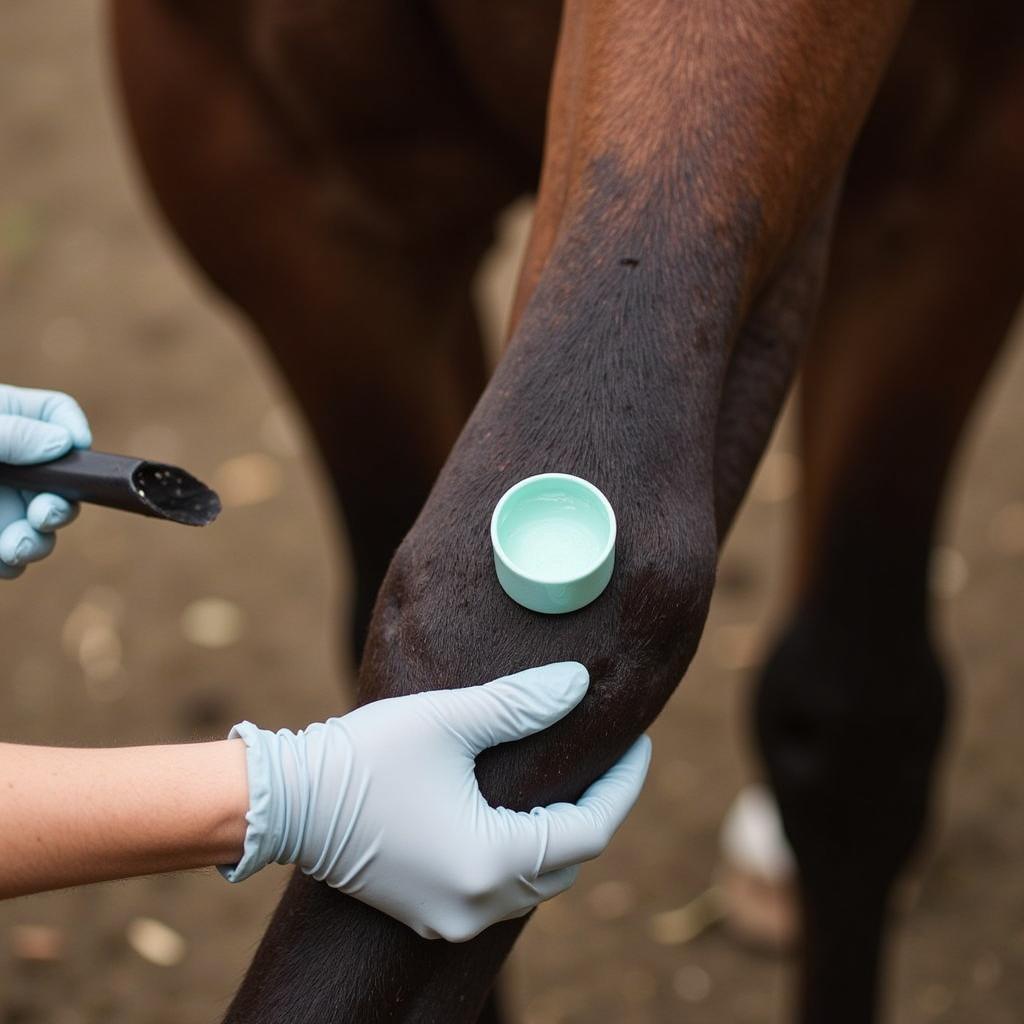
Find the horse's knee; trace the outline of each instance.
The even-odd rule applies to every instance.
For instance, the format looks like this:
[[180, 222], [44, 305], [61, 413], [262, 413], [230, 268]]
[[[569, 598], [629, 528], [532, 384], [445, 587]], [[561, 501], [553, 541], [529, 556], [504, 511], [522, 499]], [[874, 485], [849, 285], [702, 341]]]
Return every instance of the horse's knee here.
[[590, 672], [591, 686], [582, 704], [564, 720], [542, 734], [486, 752], [478, 762], [478, 775], [487, 798], [519, 808], [575, 797], [614, 762], [655, 717], [681, 677], [696, 646], [704, 622], [714, 578], [714, 547], [645, 555], [623, 550], [607, 591], [590, 606], [568, 615], [544, 616], [524, 610], [504, 594], [495, 577], [485, 529], [444, 515], [429, 502], [425, 513], [397, 553], [379, 595], [360, 681], [361, 699], [369, 700], [427, 689], [471, 685], [533, 665], [563, 660], [581, 660]]
[[848, 867], [854, 876], [887, 885], [903, 867], [919, 839], [927, 816], [931, 775], [945, 720], [946, 688], [943, 672], [927, 639], [908, 635], [890, 643], [808, 614], [798, 618], [785, 635], [764, 670], [757, 697], [756, 718], [758, 738], [805, 884], [819, 877], [832, 881]]

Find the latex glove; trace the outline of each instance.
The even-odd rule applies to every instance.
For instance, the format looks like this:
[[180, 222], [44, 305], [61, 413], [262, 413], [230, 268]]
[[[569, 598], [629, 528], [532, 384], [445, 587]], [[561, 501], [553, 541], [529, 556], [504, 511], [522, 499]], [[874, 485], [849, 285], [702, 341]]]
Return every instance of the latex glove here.
[[[85, 414], [74, 399], [64, 393], [0, 385], [0, 463], [25, 465], [49, 461], [67, 453], [72, 447], [87, 448], [91, 445], [91, 433]], [[55, 543], [54, 531], [72, 521], [77, 514], [77, 505], [53, 494], [35, 494], [0, 485], [0, 578], [11, 579], [20, 575], [28, 563], [39, 560], [51, 552]]]
[[272, 861], [298, 864], [304, 872], [402, 921], [423, 937], [465, 942], [496, 921], [521, 916], [573, 884], [580, 863], [600, 855], [638, 797], [650, 760], [650, 741], [642, 736], [613, 768], [586, 791], [577, 804], [561, 803], [521, 813], [488, 805], [473, 774], [475, 758], [485, 748], [539, 732], [564, 716], [582, 699], [590, 682], [586, 669], [576, 662], [538, 667], [479, 686], [418, 694], [379, 701], [295, 734], [287, 730], [271, 733], [244, 721], [230, 731], [247, 743], [250, 808], [243, 856], [238, 866], [220, 869], [230, 881], [240, 881]]

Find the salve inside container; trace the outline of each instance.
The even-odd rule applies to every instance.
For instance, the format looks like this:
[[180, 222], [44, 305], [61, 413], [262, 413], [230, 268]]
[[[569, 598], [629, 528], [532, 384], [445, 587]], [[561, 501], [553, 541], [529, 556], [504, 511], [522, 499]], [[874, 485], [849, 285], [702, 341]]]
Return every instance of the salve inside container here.
[[505, 593], [529, 610], [550, 614], [574, 611], [596, 599], [606, 587], [613, 571], [616, 530], [615, 514], [605, 495], [590, 482], [569, 474], [547, 473], [524, 479], [506, 491], [495, 507], [490, 525], [496, 573]]

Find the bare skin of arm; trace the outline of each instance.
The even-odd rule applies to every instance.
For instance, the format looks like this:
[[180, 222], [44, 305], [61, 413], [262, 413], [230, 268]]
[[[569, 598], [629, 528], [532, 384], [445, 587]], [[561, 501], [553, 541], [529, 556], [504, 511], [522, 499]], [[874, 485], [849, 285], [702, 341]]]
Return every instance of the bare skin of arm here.
[[107, 749], [70, 749], [0, 744], [0, 899], [76, 885], [154, 873], [236, 863], [241, 855], [249, 806], [245, 746], [241, 739], [194, 744]]

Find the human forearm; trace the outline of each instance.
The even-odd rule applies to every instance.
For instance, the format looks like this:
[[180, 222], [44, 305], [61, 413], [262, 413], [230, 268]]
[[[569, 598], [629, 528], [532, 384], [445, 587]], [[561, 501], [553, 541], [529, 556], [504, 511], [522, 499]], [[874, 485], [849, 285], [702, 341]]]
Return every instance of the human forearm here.
[[196, 744], [91, 750], [38, 747], [0, 744], [0, 898], [115, 878], [230, 863], [239, 859], [245, 834], [248, 803], [245, 750], [240, 740]]

